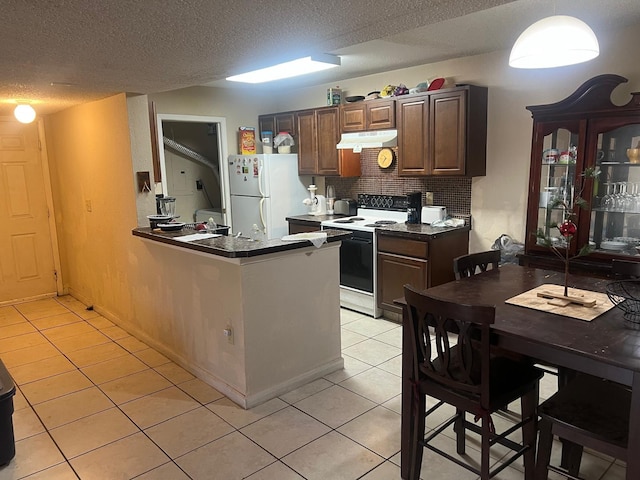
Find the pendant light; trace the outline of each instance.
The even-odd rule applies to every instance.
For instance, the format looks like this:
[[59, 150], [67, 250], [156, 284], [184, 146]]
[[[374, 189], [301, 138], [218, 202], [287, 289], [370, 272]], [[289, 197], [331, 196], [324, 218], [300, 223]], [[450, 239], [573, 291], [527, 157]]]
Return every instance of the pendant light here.
[[32, 106], [28, 104], [18, 104], [14, 110], [14, 115], [17, 120], [22, 123], [28, 124], [34, 121], [36, 116], [36, 112]]
[[576, 64], [591, 60], [599, 55], [599, 47], [597, 39], [594, 33], [586, 23], [574, 17], [562, 15], [555, 15], [543, 19], [529, 26], [517, 39], [512, 49], [509, 60], [509, 66], [516, 68], [549, 68]]

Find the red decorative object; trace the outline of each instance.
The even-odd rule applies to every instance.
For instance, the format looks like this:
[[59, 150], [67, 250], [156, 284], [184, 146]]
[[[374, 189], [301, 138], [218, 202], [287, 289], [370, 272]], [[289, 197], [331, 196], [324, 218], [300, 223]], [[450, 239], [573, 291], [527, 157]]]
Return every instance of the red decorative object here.
[[558, 227], [561, 234], [563, 236], [566, 238], [571, 237], [575, 234], [577, 230], [577, 227], [572, 221], [566, 220]]
[[563, 260], [564, 264], [564, 296], [568, 297], [568, 285], [569, 263], [572, 258], [588, 254], [592, 248], [588, 245], [583, 246], [577, 254], [572, 257], [570, 255], [571, 241], [577, 232], [577, 227], [573, 221], [576, 216], [576, 210], [579, 208], [589, 208], [588, 202], [581, 196], [587, 180], [591, 180], [597, 177], [600, 172], [597, 168], [590, 167], [584, 170], [581, 175], [581, 184], [579, 189], [576, 194], [567, 200], [556, 200], [553, 205], [553, 208], [561, 208], [563, 211], [563, 221], [554, 226], [558, 228], [560, 234], [566, 239], [563, 252], [546, 237], [542, 231], [538, 231], [536, 235], [540, 240], [550, 248], [553, 253]]

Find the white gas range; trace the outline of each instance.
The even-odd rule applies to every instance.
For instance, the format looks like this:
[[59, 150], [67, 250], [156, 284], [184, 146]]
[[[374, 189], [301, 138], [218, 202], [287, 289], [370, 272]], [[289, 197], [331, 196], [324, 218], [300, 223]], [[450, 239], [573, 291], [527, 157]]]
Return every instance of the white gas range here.
[[398, 223], [404, 223], [407, 219], [407, 196], [394, 196], [359, 194], [358, 199], [358, 208], [356, 216], [328, 220], [321, 223], [322, 228], [329, 228], [353, 231], [351, 238], [342, 241], [340, 252], [340, 306], [379, 318], [383, 312], [377, 306], [377, 290], [376, 286], [377, 276], [377, 250], [375, 229]]

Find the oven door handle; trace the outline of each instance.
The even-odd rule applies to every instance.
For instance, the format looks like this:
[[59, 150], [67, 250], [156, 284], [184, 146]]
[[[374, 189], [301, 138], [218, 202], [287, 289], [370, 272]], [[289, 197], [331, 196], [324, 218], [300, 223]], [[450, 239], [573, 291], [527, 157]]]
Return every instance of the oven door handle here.
[[351, 241], [356, 242], [367, 244], [373, 244], [373, 240], [357, 237], [352, 237], [347, 240], [347, 241]]

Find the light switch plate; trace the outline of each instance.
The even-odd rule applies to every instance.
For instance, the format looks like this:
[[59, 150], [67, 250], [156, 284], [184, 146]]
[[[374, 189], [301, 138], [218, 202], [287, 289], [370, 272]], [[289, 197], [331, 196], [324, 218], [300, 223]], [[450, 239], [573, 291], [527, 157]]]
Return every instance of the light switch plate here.
[[138, 191], [141, 193], [147, 192], [151, 192], [150, 175], [150, 171], [140, 171], [136, 172]]

